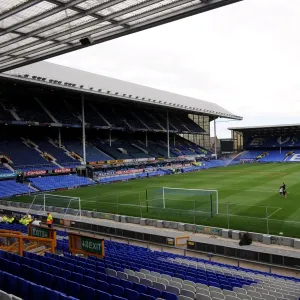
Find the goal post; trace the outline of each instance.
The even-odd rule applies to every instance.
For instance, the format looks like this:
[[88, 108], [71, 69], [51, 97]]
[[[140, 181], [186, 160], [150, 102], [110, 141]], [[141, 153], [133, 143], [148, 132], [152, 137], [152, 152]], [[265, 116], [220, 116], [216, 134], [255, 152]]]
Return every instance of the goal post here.
[[219, 207], [218, 190], [208, 189], [193, 189], [179, 188], [163, 187], [159, 189], [152, 192], [152, 204], [151, 202], [153, 208], [159, 208], [165, 210], [180, 210], [185, 213], [189, 212], [192, 213], [205, 215], [211, 217], [219, 213]]
[[80, 197], [62, 196], [63, 195], [52, 194], [40, 193], [33, 196], [33, 200], [28, 210], [28, 213], [31, 212], [34, 214], [44, 215], [48, 212], [56, 212], [62, 214], [66, 217], [66, 215], [73, 216], [77, 218], [81, 219], [82, 214], [81, 205], [81, 201]]

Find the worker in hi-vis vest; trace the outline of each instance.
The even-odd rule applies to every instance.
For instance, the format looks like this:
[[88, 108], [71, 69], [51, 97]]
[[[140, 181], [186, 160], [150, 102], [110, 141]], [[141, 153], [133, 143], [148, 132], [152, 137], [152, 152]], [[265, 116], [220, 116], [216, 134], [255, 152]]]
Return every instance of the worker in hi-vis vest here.
[[47, 224], [50, 229], [52, 227], [53, 219], [52, 215], [49, 213], [47, 213]]

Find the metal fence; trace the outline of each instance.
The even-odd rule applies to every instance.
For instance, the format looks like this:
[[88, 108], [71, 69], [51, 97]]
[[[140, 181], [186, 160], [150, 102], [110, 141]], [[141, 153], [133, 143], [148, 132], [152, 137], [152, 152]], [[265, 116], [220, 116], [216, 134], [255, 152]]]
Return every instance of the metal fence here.
[[[184, 199], [181, 204], [177, 203], [168, 207], [164, 208], [152, 205], [151, 199], [147, 201], [145, 196], [145, 192], [128, 192], [126, 193], [100, 194], [87, 198], [82, 198], [82, 209], [93, 211], [139, 217], [143, 218], [147, 218], [201, 225], [246, 231], [296, 237], [300, 237], [300, 221], [288, 221], [280, 219], [280, 207], [264, 206], [255, 206], [232, 203], [218, 203], [218, 209], [219, 213], [211, 216], [211, 209], [207, 206], [203, 206], [202, 202], [198, 201], [184, 209]], [[211, 205], [217, 205], [215, 202]]]

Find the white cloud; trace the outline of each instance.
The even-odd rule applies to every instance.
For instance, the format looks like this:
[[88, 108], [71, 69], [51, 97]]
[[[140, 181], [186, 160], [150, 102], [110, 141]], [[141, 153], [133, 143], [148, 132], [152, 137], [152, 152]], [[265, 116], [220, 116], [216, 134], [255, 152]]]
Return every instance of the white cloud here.
[[190, 96], [214, 102], [235, 113], [244, 117], [244, 121], [240, 122], [218, 123], [218, 136], [227, 138], [231, 134], [225, 129], [229, 126], [239, 126], [269, 124], [283, 124], [296, 122], [300, 113], [300, 62], [299, 58], [300, 48], [300, 37], [299, 33], [300, 23], [300, 0], [248, 0], [202, 14], [108, 42], [53, 59], [50, 61], [76, 68]]

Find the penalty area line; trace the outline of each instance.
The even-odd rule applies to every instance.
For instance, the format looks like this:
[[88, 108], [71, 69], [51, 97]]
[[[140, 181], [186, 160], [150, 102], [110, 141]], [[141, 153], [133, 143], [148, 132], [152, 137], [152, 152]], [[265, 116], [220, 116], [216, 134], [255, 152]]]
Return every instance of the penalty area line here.
[[269, 218], [275, 214], [283, 208], [278, 208], [278, 209], [268, 216], [268, 218]]

